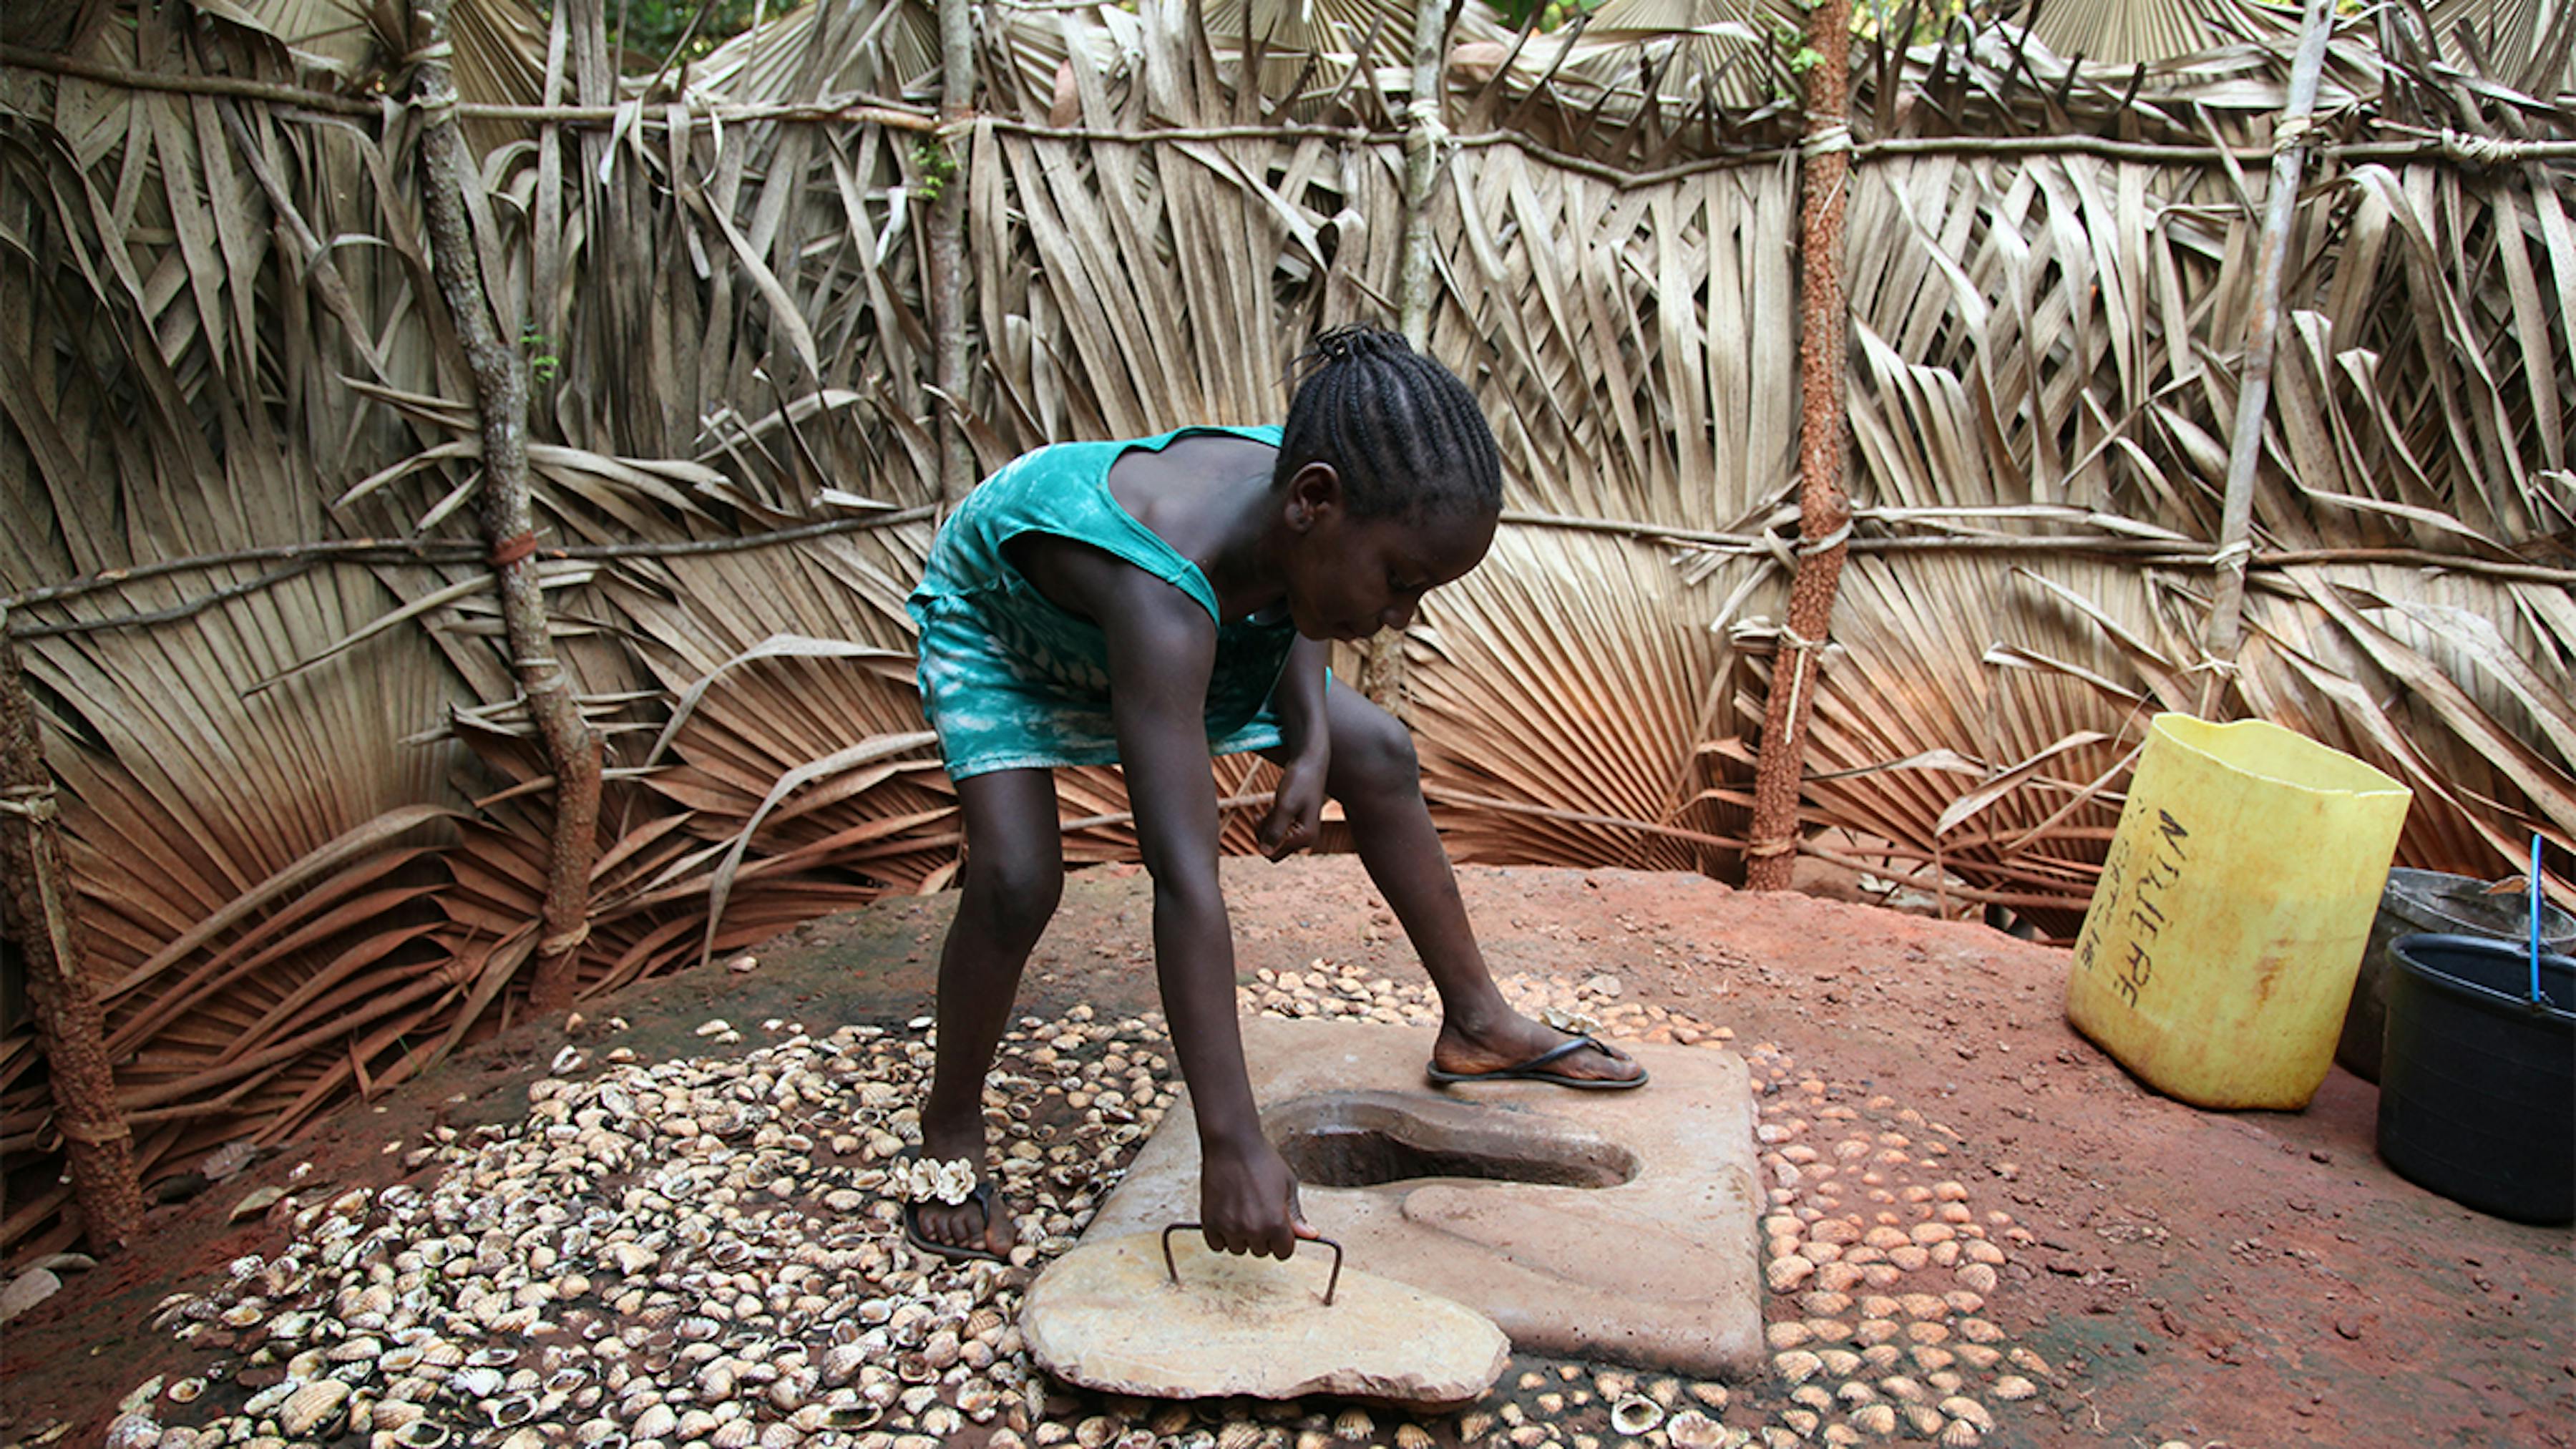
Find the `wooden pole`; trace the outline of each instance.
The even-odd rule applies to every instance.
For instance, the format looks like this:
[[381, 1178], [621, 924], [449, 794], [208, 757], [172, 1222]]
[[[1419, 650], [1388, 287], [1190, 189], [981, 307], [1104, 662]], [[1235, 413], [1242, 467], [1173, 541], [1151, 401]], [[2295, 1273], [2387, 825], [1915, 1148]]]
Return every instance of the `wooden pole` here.
[[118, 1106], [102, 1028], [102, 1013], [89, 988], [84, 947], [62, 854], [53, 780], [43, 759], [41, 735], [8, 626], [8, 607], [0, 603], [0, 878], [0, 927], [21, 944], [27, 965], [30, 1004], [85, 1234], [91, 1245], [102, 1250], [127, 1243], [139, 1228], [143, 1209], [129, 1126]]
[[602, 762], [600, 738], [582, 721], [569, 679], [555, 652], [538, 577], [527, 458], [527, 380], [519, 355], [496, 328], [471, 236], [465, 189], [481, 180], [456, 123], [454, 85], [444, 60], [445, 0], [428, 0], [428, 54], [415, 65], [412, 94], [424, 117], [421, 144], [433, 268], [475, 382], [483, 448], [478, 513], [501, 601], [509, 659], [557, 786], [536, 970], [530, 986], [530, 1006], [539, 1013], [561, 1011], [573, 1001], [575, 962], [589, 932], [589, 881], [596, 854]]
[[1756, 768], [1754, 812], [1747, 849], [1747, 887], [1762, 891], [1788, 887], [1796, 858], [1804, 734], [1849, 538], [1850, 510], [1844, 484], [1845, 418], [1842, 390], [1848, 353], [1846, 303], [1842, 280], [1842, 235], [1852, 144], [1848, 123], [1850, 0], [1823, 0], [1808, 12], [1807, 102], [1802, 172], [1800, 379], [1802, 403], [1800, 450], [1801, 541], [1783, 630], [1776, 651]]
[[[1416, 0], [1410, 101], [1405, 134], [1404, 213], [1397, 292], [1399, 329], [1416, 350], [1428, 353], [1435, 289], [1433, 195], [1450, 147], [1450, 133], [1445, 121], [1445, 40], [1449, 17], [1446, 0]], [[1358, 686], [1363, 694], [1402, 719], [1406, 713], [1402, 631], [1383, 630], [1370, 637], [1359, 673]]]
[[2242, 377], [2225, 481], [2213, 603], [2203, 639], [2205, 677], [2197, 712], [2206, 719], [2226, 700], [2242, 640], [2242, 610], [2250, 547], [2253, 484], [2266, 414], [2279, 325], [2282, 282], [2310, 125], [2332, 18], [2326, 0], [2308, 0], [2284, 111], [2274, 131], [2272, 168], [2258, 250]]
[[962, 500], [975, 482], [975, 469], [960, 411], [965, 403], [968, 376], [965, 295], [965, 238], [968, 189], [959, 157], [974, 106], [976, 85], [972, 0], [938, 0], [943, 64], [941, 122], [934, 141], [942, 170], [929, 221], [931, 323], [934, 336], [941, 496], [952, 505]]

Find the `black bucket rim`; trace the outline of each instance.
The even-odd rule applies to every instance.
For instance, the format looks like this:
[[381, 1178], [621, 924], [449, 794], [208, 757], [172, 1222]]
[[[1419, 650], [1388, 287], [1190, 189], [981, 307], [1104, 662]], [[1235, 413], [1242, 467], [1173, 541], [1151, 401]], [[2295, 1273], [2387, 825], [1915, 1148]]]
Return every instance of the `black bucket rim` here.
[[[2383, 888], [2381, 910], [2389, 910], [2393, 899], [2400, 917], [2420, 914], [2437, 916], [2457, 929], [2431, 927], [2404, 934], [2477, 935], [2528, 946], [2528, 903], [2511, 908], [2517, 919], [2512, 929], [2491, 928], [2446, 906], [2473, 901], [2491, 884], [2475, 877], [2422, 868], [2392, 867]], [[2544, 900], [2542, 938], [2544, 953], [2565, 954], [2569, 946], [2576, 946], [2576, 914]], [[2470, 891], [2437, 888], [2436, 881], [2474, 888]]]
[[[2415, 932], [2395, 938], [2389, 946], [2389, 960], [2398, 970], [2429, 987], [2446, 991], [2478, 1004], [2506, 1007], [2576, 1029], [2576, 1012], [2549, 1001], [2534, 1002], [2528, 995], [2501, 991], [2445, 973], [2419, 962], [2408, 949], [2417, 945], [2491, 956], [2503, 956], [2526, 968], [2532, 953], [2527, 939], [2519, 942], [2472, 934]], [[2576, 979], [2576, 957], [2544, 950], [2539, 954], [2543, 968], [2562, 971]]]

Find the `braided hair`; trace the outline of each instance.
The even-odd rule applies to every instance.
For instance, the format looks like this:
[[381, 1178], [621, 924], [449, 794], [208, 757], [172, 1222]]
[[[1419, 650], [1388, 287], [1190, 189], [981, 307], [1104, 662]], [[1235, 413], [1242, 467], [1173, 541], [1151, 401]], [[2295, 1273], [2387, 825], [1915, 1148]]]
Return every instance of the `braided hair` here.
[[1358, 323], [1320, 333], [1298, 362], [1303, 375], [1291, 401], [1277, 463], [1276, 484], [1283, 485], [1310, 462], [1323, 462], [1337, 471], [1350, 517], [1357, 519], [1473, 510], [1489, 514], [1500, 511], [1500, 457], [1491, 429], [1466, 385], [1434, 358], [1414, 350], [1400, 332]]

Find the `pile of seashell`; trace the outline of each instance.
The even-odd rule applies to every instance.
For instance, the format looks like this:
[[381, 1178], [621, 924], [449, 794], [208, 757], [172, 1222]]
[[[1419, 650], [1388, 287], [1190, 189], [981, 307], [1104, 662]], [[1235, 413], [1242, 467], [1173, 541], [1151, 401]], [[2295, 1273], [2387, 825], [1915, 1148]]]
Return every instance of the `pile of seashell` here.
[[[2001, 1357], [1970, 1300], [1995, 1286], [1985, 1222], [1961, 1221], [1962, 1194], [1914, 1191], [1874, 1136], [1863, 1161], [1841, 1155], [1860, 1129], [1826, 1093], [1785, 1086], [1786, 1057], [1768, 1043], [1752, 1051], [1773, 1175], [1772, 1284], [1812, 1313], [1770, 1325], [1789, 1401], [1738, 1388], [1733, 1412], [1766, 1420], [1756, 1428], [1727, 1426], [1728, 1388], [1565, 1363], [1527, 1364], [1512, 1385], [1432, 1427], [1347, 1406], [1233, 1400], [1170, 1405], [1064, 1388], [1031, 1367], [1014, 1323], [1034, 1271], [1070, 1245], [1173, 1099], [1169, 1042], [1154, 1014], [1110, 1021], [1079, 1005], [1055, 1021], [1023, 1016], [1005, 1041], [985, 1098], [1000, 1199], [1019, 1213], [1011, 1264], [950, 1265], [905, 1247], [887, 1167], [918, 1135], [915, 1107], [933, 1061], [925, 1017], [903, 1029], [763, 1023], [769, 1043], [738, 1053], [642, 1063], [630, 1049], [566, 1049], [529, 1089], [525, 1120], [438, 1131], [401, 1161], [428, 1177], [377, 1188], [296, 1187], [269, 1210], [294, 1236], [272, 1255], [236, 1259], [224, 1284], [165, 1298], [153, 1321], [207, 1356], [197, 1374], [138, 1386], [108, 1433], [108, 1449], [269, 1449], [328, 1444], [383, 1449], [926, 1449], [964, 1433], [998, 1449], [1322, 1449], [1449, 1442], [1521, 1449], [1595, 1449], [1626, 1441], [1668, 1449], [1731, 1449], [1908, 1429], [1963, 1445], [1993, 1426], [1966, 1379]], [[1261, 973], [1248, 1004], [1271, 1014], [1427, 1023], [1437, 1019], [1430, 989], [1319, 961], [1304, 972]], [[1720, 1046], [1733, 1034], [1661, 1008], [1619, 1001], [1616, 979], [1505, 978], [1515, 1004], [1572, 1029]], [[1951, 1274], [1951, 1296], [1899, 1293], [1879, 1268]], [[1847, 1233], [1838, 1193], [1870, 1194], [1874, 1220]], [[1983, 1389], [2006, 1401], [2031, 1389], [2008, 1374]], [[697, 1033], [719, 1047], [744, 1040], [727, 1022]], [[2045, 1378], [2047, 1366], [2013, 1349], [2013, 1362]], [[1883, 1231], [1911, 1221], [1902, 1250]], [[1810, 1156], [1803, 1144], [1851, 1132]]]
[[1760, 1043], [1746, 1057], [1764, 1087], [1757, 1130], [1769, 1183], [1766, 1278], [1774, 1296], [1765, 1335], [1792, 1402], [1764, 1432], [1775, 1447], [1806, 1440], [1842, 1447], [1903, 1431], [1954, 1449], [1982, 1444], [1997, 1428], [1994, 1413], [1974, 1392], [2009, 1403], [2035, 1398], [2054, 1371], [2037, 1352], [2008, 1342], [1988, 1303], [2006, 1281], [2007, 1248], [2035, 1241], [2006, 1211], [1975, 1212], [1968, 1187], [1943, 1170], [1960, 1134], [1885, 1095], [1862, 1095], [1797, 1070], [1776, 1044]]

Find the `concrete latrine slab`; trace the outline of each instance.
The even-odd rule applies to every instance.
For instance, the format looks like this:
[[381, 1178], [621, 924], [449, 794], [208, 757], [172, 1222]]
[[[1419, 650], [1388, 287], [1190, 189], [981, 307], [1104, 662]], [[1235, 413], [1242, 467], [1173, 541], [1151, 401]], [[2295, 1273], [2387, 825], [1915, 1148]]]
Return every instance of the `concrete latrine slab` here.
[[[1754, 1110], [1746, 1064], [1729, 1050], [1622, 1044], [1653, 1077], [1636, 1091], [1586, 1091], [1529, 1081], [1432, 1087], [1424, 1075], [1432, 1034], [1419, 1028], [1255, 1017], [1242, 1023], [1246, 1063], [1265, 1131], [1298, 1173], [1308, 1222], [1344, 1247], [1354, 1267], [1455, 1300], [1487, 1315], [1522, 1352], [1609, 1361], [1706, 1377], [1743, 1377], [1763, 1371]], [[1152, 1230], [1198, 1216], [1199, 1151], [1195, 1118], [1184, 1092], [1085, 1231], [1087, 1241]]]

